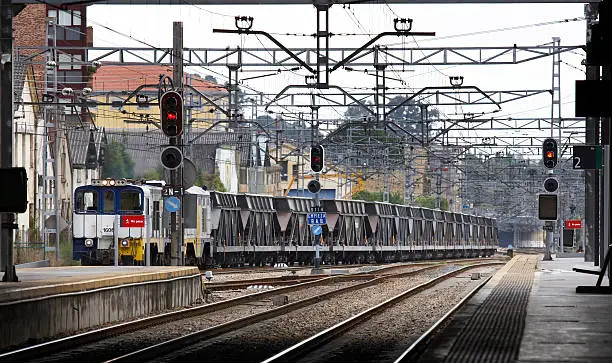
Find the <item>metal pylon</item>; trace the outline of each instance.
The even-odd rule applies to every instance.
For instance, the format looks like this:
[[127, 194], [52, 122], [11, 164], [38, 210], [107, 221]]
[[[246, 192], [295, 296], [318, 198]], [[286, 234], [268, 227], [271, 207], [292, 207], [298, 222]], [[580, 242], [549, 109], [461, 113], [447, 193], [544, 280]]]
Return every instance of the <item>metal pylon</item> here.
[[559, 137], [560, 139], [561, 127], [561, 111], [560, 78], [560, 63], [561, 65], [560, 54], [556, 52], [558, 52], [560, 45], [560, 37], [553, 37], [553, 53], [552, 57], [553, 61], [552, 76], [552, 90], [551, 117], [551, 137], [555, 136], [552, 134], [555, 123], [557, 125], [559, 132]]
[[[59, 167], [58, 162], [60, 130], [59, 131], [58, 112], [49, 112], [48, 108], [58, 106], [43, 106], [44, 132], [43, 138], [42, 177], [42, 186], [43, 190], [41, 194], [40, 208], [41, 214], [41, 235], [43, 247], [43, 259], [47, 251], [55, 251], [56, 255], [56, 261], [59, 260], [59, 223], [58, 200]], [[54, 47], [47, 54], [47, 71], [44, 82], [44, 92], [53, 96], [53, 103], [59, 102], [57, 98], [57, 70], [58, 58], [56, 44], [56, 25], [55, 21], [48, 22], [47, 32], [49, 35], [46, 39], [53, 39]], [[46, 222], [48, 217], [55, 217], [55, 228], [46, 228]], [[55, 246], [49, 246], [51, 234], [55, 235]], [[51, 86], [48, 81], [49, 76], [54, 80]], [[52, 169], [52, 175], [49, 175], [49, 169]], [[53, 134], [53, 142], [49, 142]], [[53, 145], [53, 151], [50, 149]]]

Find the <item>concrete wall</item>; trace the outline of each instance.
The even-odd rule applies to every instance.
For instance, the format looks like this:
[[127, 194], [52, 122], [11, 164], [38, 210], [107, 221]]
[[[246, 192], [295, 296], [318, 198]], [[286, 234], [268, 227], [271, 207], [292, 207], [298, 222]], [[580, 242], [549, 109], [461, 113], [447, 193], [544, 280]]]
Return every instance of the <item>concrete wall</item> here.
[[31, 345], [58, 335], [72, 334], [81, 329], [100, 327], [103, 324], [122, 321], [193, 304], [201, 297], [201, 275], [194, 275], [170, 279], [123, 285], [81, 292], [54, 295], [33, 299], [0, 304], [0, 320], [2, 324], [0, 331], [0, 350], [11, 346], [27, 344]]
[[238, 193], [238, 161], [235, 150], [225, 149], [220, 148], [216, 150], [216, 155], [215, 159], [219, 171], [220, 179], [223, 183], [227, 191], [231, 193]]

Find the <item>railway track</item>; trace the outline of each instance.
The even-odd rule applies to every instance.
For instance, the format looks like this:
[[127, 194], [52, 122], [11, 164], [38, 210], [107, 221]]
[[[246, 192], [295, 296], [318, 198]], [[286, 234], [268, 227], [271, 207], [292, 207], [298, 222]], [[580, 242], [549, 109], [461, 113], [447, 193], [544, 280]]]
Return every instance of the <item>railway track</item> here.
[[[265, 363], [292, 362], [300, 363], [319, 362], [356, 361], [381, 362], [408, 362], [415, 361], [422, 352], [435, 333], [459, 307], [477, 291], [488, 282], [492, 275], [479, 281], [469, 292], [440, 319], [433, 324], [426, 332], [415, 340], [407, 350], [398, 352], [397, 342], [407, 339], [411, 328], [399, 322], [397, 327], [389, 328], [391, 321], [411, 320], [417, 315], [425, 313], [418, 307], [426, 302], [432, 304], [432, 295], [442, 292], [436, 292], [436, 288], [452, 277], [456, 276], [461, 273], [481, 266], [467, 266], [457, 270], [450, 272], [409, 289], [381, 303], [304, 340], [263, 361]], [[407, 300], [427, 291], [429, 295], [418, 300], [407, 308], [399, 305], [407, 304]], [[381, 330], [389, 330], [383, 334]]]
[[438, 332], [442, 330], [450, 320], [455, 312], [456, 312], [466, 304], [470, 299], [474, 295], [493, 277], [491, 275], [476, 286], [449, 310], [426, 331], [420, 336], [405, 350], [394, 360], [394, 363], [407, 363], [416, 361], [423, 354]]
[[241, 289], [245, 289], [255, 285], [264, 285], [273, 287], [291, 285], [306, 282], [320, 280], [322, 276], [283, 276], [281, 277], [271, 278], [253, 279], [237, 281], [223, 282], [216, 283], [208, 282], [204, 284], [205, 288], [212, 291], [217, 291]]
[[[45, 358], [41, 361], [49, 361], [54, 359], [51, 355], [59, 352], [66, 351], [68, 347], [81, 347], [104, 340], [113, 339], [119, 340], [119, 336], [170, 323], [214, 313], [221, 313], [225, 311], [234, 309], [241, 305], [251, 307], [255, 304], [264, 300], [268, 300], [275, 295], [290, 294], [297, 291], [309, 289], [320, 289], [327, 285], [338, 284], [347, 284], [353, 282], [358, 285], [363, 279], [367, 285], [376, 279], [376, 275], [364, 273], [365, 274], [326, 276], [319, 277], [314, 280], [302, 282], [292, 285], [255, 293], [227, 300], [168, 313], [161, 314], [99, 329], [9, 352], [0, 355], [0, 361], [20, 361]], [[436, 266], [426, 266], [415, 269], [412, 265], [402, 265], [393, 268], [413, 269], [411, 271], [402, 273], [409, 275], [432, 268]], [[56, 360], [78, 359], [81, 352]], [[86, 359], [93, 359], [85, 353]], [[338, 293], [346, 290], [339, 288]], [[96, 356], [94, 360], [100, 360]]]
[[[218, 291], [240, 289], [244, 289], [256, 285], [265, 285], [274, 287], [279, 286], [284, 286], [309, 281], [313, 281], [321, 278], [321, 276], [311, 275], [302, 276], [296, 275], [284, 275], [284, 276], [260, 278], [220, 282], [204, 282], [206, 288], [212, 291]], [[445, 264], [451, 263], [456, 264], [489, 261], [494, 261], [505, 260], [505, 258], [490, 257], [492, 258], [465, 259], [463, 260], [445, 260], [421, 262], [406, 264], [378, 265], [363, 265], [345, 266], [345, 268], [351, 268], [360, 267], [364, 271], [350, 273], [350, 275], [371, 274], [378, 274], [389, 273], [398, 269], [403, 269], [409, 266], [427, 266]], [[341, 265], [333, 268], [329, 268], [330, 271], [338, 270], [340, 271], [344, 269]], [[258, 272], [270, 272], [275, 270], [266, 269], [268, 270]]]
[[156, 315], [128, 322], [117, 324], [71, 336], [0, 354], [0, 361], [14, 361], [19, 362], [47, 356], [72, 346], [76, 347], [128, 333], [167, 323], [234, 307], [241, 304], [246, 304], [278, 294], [287, 293], [309, 287], [313, 287], [330, 283], [340, 278], [340, 275], [322, 278], [272, 290], [259, 292], [219, 302]]
[[[326, 293], [312, 296], [271, 310], [277, 311], [269, 314], [282, 314], [286, 311], [299, 308], [340, 294], [372, 285], [380, 281], [394, 277], [409, 276], [445, 266], [442, 262], [434, 263], [422, 263], [385, 266], [374, 271], [369, 271], [348, 275], [321, 276], [316, 278], [309, 276], [302, 279], [295, 279], [295, 276], [286, 276], [291, 279], [279, 279], [276, 286], [289, 283], [294, 284], [276, 288], [206, 305], [202, 305], [182, 310], [153, 316], [129, 322], [114, 325], [64, 338], [9, 352], [0, 355], [0, 361], [20, 361], [36, 359], [43, 361], [64, 360], [68, 357], [72, 360], [82, 358], [91, 360], [110, 359], [115, 356], [103, 358], [92, 348], [91, 353], [87, 353], [87, 346], [99, 342], [113, 339], [124, 349], [121, 337], [126, 334], [133, 334], [170, 323], [176, 323], [180, 321], [187, 321], [192, 318], [203, 317], [213, 314], [222, 314], [239, 306], [247, 307], [243, 317], [248, 320], [252, 312], [262, 311], [265, 315], [267, 309], [260, 305], [270, 305], [270, 299], [276, 295], [289, 295], [310, 289], [329, 289]], [[79, 351], [72, 355], [61, 357], [68, 347], [77, 347]], [[216, 328], [211, 325], [212, 336], [224, 333], [222, 325]], [[243, 286], [234, 285], [234, 288], [245, 288], [245, 281], [239, 281]], [[192, 327], [185, 329], [183, 333], [198, 330]], [[252, 283], [260, 283], [261, 279], [246, 281]], [[331, 288], [334, 284], [341, 287], [335, 289]], [[142, 348], [142, 342], [137, 345]], [[54, 354], [58, 355], [55, 360]]]
[[[271, 335], [271, 339], [275, 340], [275, 333], [274, 328], [268, 326], [269, 322], [292, 314], [297, 315], [303, 320], [306, 313], [303, 309], [313, 307], [318, 303], [334, 299], [346, 294], [380, 285], [385, 281], [401, 279], [410, 276], [429, 273], [438, 273], [442, 270], [450, 268], [446, 265], [433, 265], [415, 271], [381, 275], [365, 282], [334, 291], [322, 294], [258, 314], [238, 319], [219, 325], [208, 328], [135, 351], [109, 360], [115, 362], [153, 361], [158, 358], [164, 361], [172, 360], [181, 361], [205, 358], [225, 362], [238, 361], [261, 361], [261, 352], [256, 352], [259, 348], [256, 343], [241, 337], [252, 335], [247, 330], [268, 330], [264, 335]], [[465, 266], [445, 275], [447, 278], [474, 266]], [[417, 289], [424, 289], [434, 283], [430, 282], [418, 285]], [[245, 344], [242, 352], [233, 351], [236, 345]], [[234, 346], [225, 344], [229, 339], [233, 342]], [[332, 305], [341, 306], [339, 302]], [[486, 264], [500, 264], [500, 262]], [[423, 276], [421, 280], [427, 280]], [[249, 356], [252, 351], [253, 355]], [[271, 348], [267, 347], [263, 350]]]

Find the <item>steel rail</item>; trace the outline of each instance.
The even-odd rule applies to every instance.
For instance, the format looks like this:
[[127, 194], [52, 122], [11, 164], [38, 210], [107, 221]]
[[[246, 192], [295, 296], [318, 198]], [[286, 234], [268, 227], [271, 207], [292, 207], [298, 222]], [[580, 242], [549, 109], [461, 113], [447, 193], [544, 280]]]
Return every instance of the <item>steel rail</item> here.
[[[320, 280], [325, 277], [308, 276], [308, 277], [305, 276], [300, 279], [294, 279], [264, 280], [252, 282], [244, 282], [240, 281], [224, 283], [219, 283], [214, 286], [207, 282], [204, 288], [211, 291], [223, 291], [230, 290], [245, 289], [249, 287], [258, 285], [279, 286], [291, 285], [292, 286], [296, 284]], [[365, 274], [353, 274], [349, 275], [345, 274], [332, 276], [339, 280], [358, 280], [377, 277], [370, 273]]]
[[[295, 291], [304, 288], [350, 279], [375, 278], [374, 274], [395, 269], [414, 267], [434, 268], [443, 265], [447, 261], [441, 261], [437, 263], [422, 263], [386, 266], [374, 271], [368, 271], [351, 274], [320, 277], [313, 281], [308, 281], [297, 284], [251, 294], [214, 303], [194, 307], [183, 310], [164, 313], [128, 322], [120, 323], [106, 327], [55, 340], [50, 341], [0, 354], [0, 361], [24, 361], [38, 358], [64, 350], [68, 346], [78, 346], [115, 336], [178, 320], [213, 312], [233, 306], [251, 302], [273, 295]], [[416, 273], [424, 269], [405, 272], [409, 274]], [[207, 288], [209, 284], [204, 284], [202, 288]]]
[[276, 294], [289, 292], [309, 287], [333, 282], [341, 276], [322, 277], [318, 280], [305, 282], [299, 284], [256, 293], [238, 297], [210, 304], [202, 305], [178, 311], [169, 312], [132, 321], [126, 322], [47, 342], [0, 354], [0, 361], [4, 362], [17, 361], [19, 362], [38, 358], [64, 350], [69, 346], [78, 346], [126, 333], [139, 330], [169, 322], [205, 314], [227, 308], [236, 305], [252, 302]]
[[494, 275], [489, 276], [473, 289], [460, 301], [415, 341], [393, 362], [395, 363], [415, 361], [425, 350], [434, 337], [434, 336], [453, 315], [458, 310], [480, 290]]
[[291, 303], [266, 311], [245, 317], [236, 319], [219, 325], [214, 326], [179, 337], [120, 356], [107, 361], [108, 362], [140, 362], [149, 360], [181, 349], [201, 341], [213, 338], [228, 332], [233, 331], [266, 320], [277, 317], [290, 312], [338, 295], [357, 290], [373, 285], [387, 279], [413, 275], [437, 268], [446, 265], [432, 265], [416, 270], [390, 275], [375, 277], [368, 281], [336, 290]]
[[404, 299], [429, 288], [447, 279], [467, 270], [480, 267], [498, 264], [502, 263], [489, 263], [469, 265], [435, 278], [403, 292], [381, 303], [335, 325], [290, 347], [275, 355], [263, 361], [262, 363], [285, 362], [291, 362], [297, 357], [308, 353], [342, 333], [356, 325], [363, 322], [372, 316], [381, 312]]
[[282, 277], [271, 278], [255, 279], [221, 282], [205, 282], [203, 286], [207, 289], [213, 291], [217, 291], [246, 288], [252, 285], [271, 285], [276, 286], [294, 284], [321, 279], [323, 276], [280, 276]]

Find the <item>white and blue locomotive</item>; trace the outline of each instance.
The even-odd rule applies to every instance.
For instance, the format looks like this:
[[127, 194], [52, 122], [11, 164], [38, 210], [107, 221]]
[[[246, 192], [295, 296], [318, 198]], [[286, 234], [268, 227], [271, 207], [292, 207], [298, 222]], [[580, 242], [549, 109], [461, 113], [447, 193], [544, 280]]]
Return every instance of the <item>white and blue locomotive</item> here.
[[[83, 265], [98, 264], [106, 265], [114, 263], [114, 247], [116, 242], [119, 247], [118, 254], [122, 264], [145, 264], [145, 244], [149, 243], [152, 264], [170, 264], [169, 214], [164, 210], [162, 191], [162, 183], [157, 182], [147, 183], [135, 183], [122, 179], [92, 180], [92, 184], [76, 188], [74, 193], [73, 228], [73, 259], [81, 261]], [[185, 261], [189, 264], [201, 264], [202, 248], [204, 240], [210, 245], [210, 229], [206, 229], [210, 199], [210, 193], [196, 186], [188, 188], [183, 199], [184, 223], [184, 241], [183, 248]]]
[[[403, 205], [355, 200], [321, 200], [321, 206], [328, 216], [320, 236], [313, 235], [306, 216], [313, 209], [313, 200], [308, 198], [210, 192], [198, 187], [191, 187], [185, 191], [182, 203], [183, 221], [183, 257], [186, 264], [231, 266], [247, 264], [256, 265], [279, 262], [294, 263], [312, 263], [315, 253], [315, 246], [318, 242], [323, 263], [356, 263], [441, 258], [491, 256], [496, 250], [498, 245], [496, 220], [491, 218]], [[158, 265], [170, 263], [170, 246], [169, 213], [165, 210], [161, 183], [129, 183], [124, 180], [106, 179], [76, 189], [74, 195], [73, 232], [73, 258], [85, 264], [113, 264], [114, 243], [118, 243], [121, 264], [145, 264], [145, 243], [150, 243], [151, 262]]]

